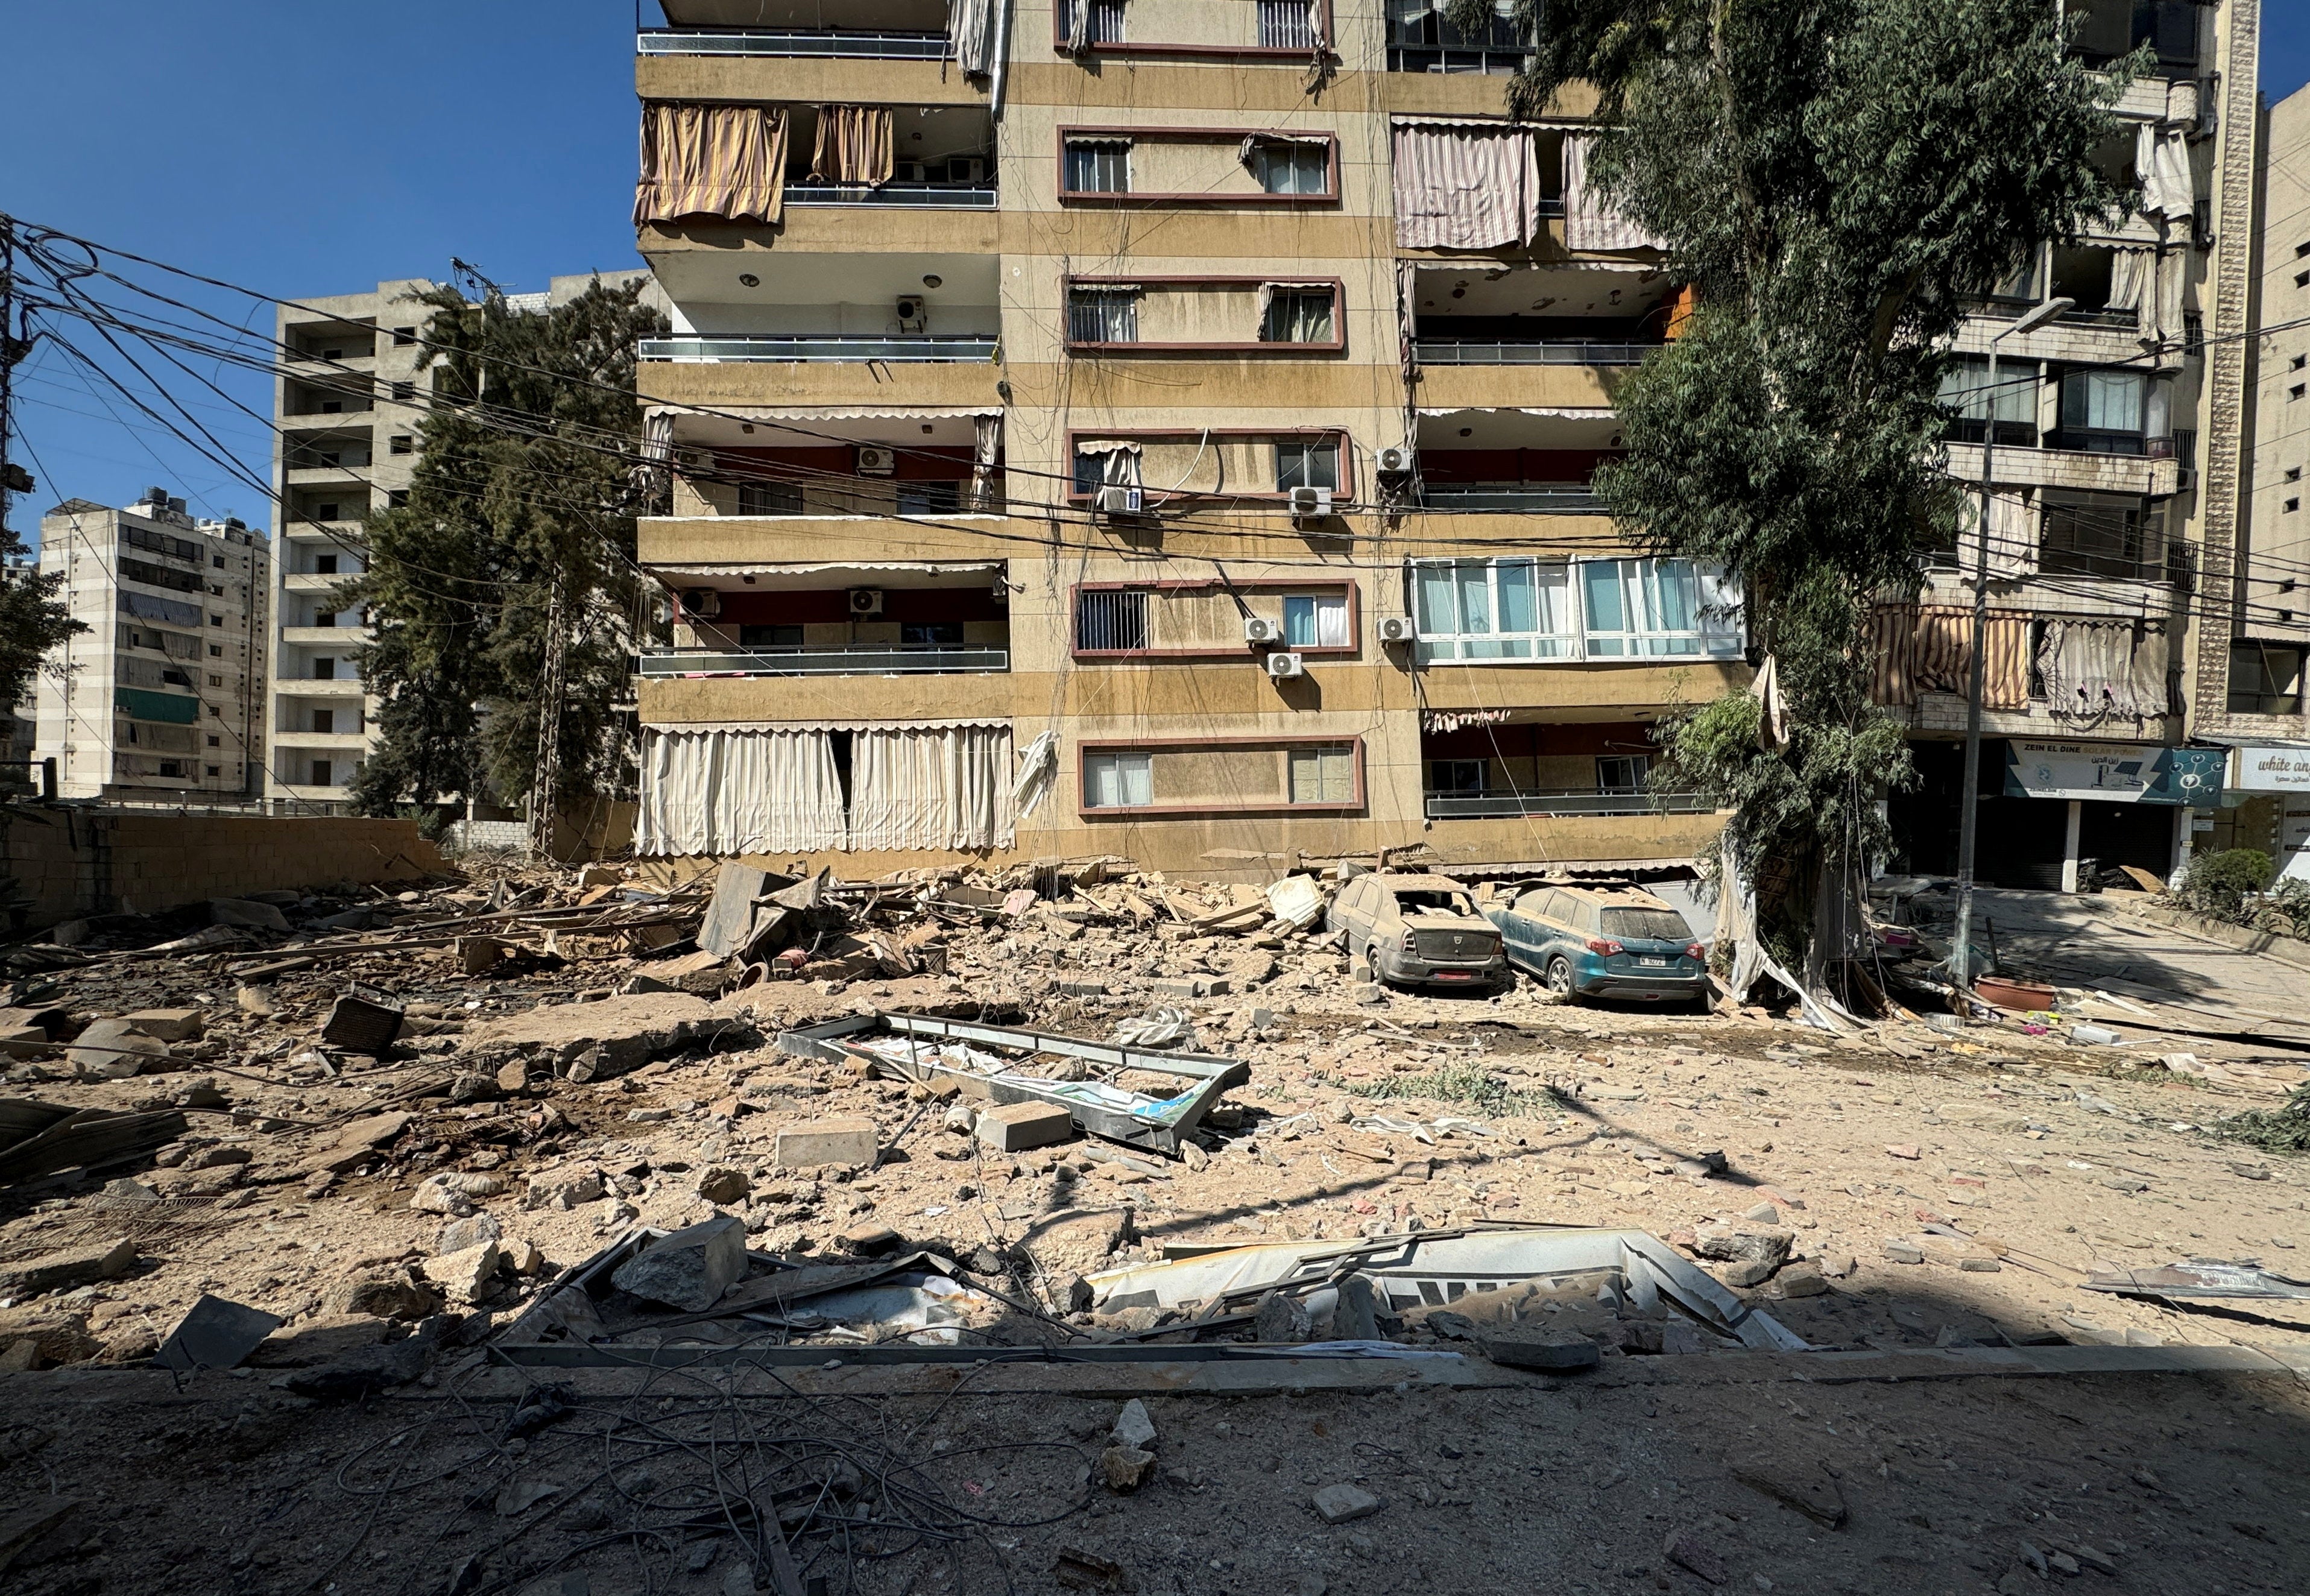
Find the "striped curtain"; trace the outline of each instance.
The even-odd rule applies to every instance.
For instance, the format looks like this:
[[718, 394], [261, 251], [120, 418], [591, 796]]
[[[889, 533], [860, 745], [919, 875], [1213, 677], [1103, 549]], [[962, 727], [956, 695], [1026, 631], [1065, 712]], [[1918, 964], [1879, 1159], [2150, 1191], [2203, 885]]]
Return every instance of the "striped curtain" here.
[[1587, 178], [1594, 134], [1568, 134], [1563, 145], [1563, 190], [1566, 217], [1567, 247], [1572, 250], [1612, 251], [1665, 247], [1663, 241], [1623, 215]]
[[853, 734], [853, 795], [849, 846], [855, 852], [984, 849], [1009, 846], [1013, 837], [1011, 731], [1007, 725], [963, 725], [925, 728], [863, 727]]
[[1450, 124], [1399, 124], [1394, 130], [1394, 188], [1398, 246], [1410, 248], [1489, 248], [1530, 243], [1539, 233], [1540, 180], [1534, 137], [1529, 129]]
[[892, 114], [889, 108], [831, 105], [820, 107], [811, 178], [843, 186], [877, 187], [890, 181], [894, 170], [894, 136]]
[[640, 164], [633, 220], [637, 225], [695, 217], [777, 223], [782, 215], [788, 128], [784, 110], [764, 107], [649, 101], [643, 105], [640, 135]]
[[[1871, 697], [1878, 704], [1891, 707], [1911, 707], [1919, 690], [1966, 695], [1969, 690], [1972, 612], [1958, 606], [1880, 605], [1871, 613], [1864, 639], [1873, 664]], [[2026, 612], [1989, 611], [1985, 629], [1984, 706], [1993, 710], [2019, 710], [2028, 707], [2030, 670], [2028, 615]]]
[[646, 728], [634, 847], [638, 855], [732, 855], [841, 849], [847, 840], [843, 801], [828, 733], [824, 731], [707, 728]]

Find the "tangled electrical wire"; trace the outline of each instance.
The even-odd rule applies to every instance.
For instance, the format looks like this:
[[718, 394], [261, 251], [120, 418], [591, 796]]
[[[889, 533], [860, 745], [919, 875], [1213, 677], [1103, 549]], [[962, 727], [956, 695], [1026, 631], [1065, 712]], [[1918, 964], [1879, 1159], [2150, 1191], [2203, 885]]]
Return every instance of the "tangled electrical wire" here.
[[[475, 1389], [500, 1383], [504, 1368], [477, 1364], [443, 1380], [443, 1399], [427, 1418], [366, 1442], [334, 1470], [335, 1488], [367, 1509], [352, 1540], [300, 1591], [329, 1589], [361, 1546], [380, 1531], [436, 1520], [419, 1533], [438, 1540], [444, 1515], [490, 1514], [493, 1538], [430, 1580], [396, 1558], [398, 1588], [459, 1596], [501, 1596], [566, 1572], [605, 1573], [623, 1559], [643, 1592], [666, 1591], [735, 1554], [725, 1566], [723, 1590], [807, 1596], [921, 1589], [933, 1566], [943, 1564], [954, 1590], [1018, 1588], [997, 1532], [1046, 1527], [1085, 1509], [1092, 1488], [1088, 1460], [1068, 1441], [1022, 1441], [957, 1445], [932, 1436], [952, 1404], [999, 1355], [968, 1371], [917, 1419], [903, 1422], [895, 1401], [812, 1395], [766, 1362], [716, 1350], [712, 1365], [638, 1366], [639, 1387], [613, 1400], [581, 1394], [576, 1384], [523, 1376], [519, 1391], [501, 1397]], [[1003, 1511], [1004, 1495], [1038, 1509]], [[447, 1448], [454, 1459], [421, 1474]]]

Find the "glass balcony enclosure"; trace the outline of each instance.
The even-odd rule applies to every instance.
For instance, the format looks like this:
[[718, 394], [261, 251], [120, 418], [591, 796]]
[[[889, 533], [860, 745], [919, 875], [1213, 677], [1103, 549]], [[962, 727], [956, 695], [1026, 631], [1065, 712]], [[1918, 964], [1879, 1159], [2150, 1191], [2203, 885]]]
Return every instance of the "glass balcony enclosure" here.
[[828, 8], [819, 4], [797, 4], [791, 0], [661, 0], [664, 26], [644, 25], [638, 33], [637, 52], [645, 56], [824, 56], [881, 59], [939, 59], [951, 53], [947, 34], [947, 6], [940, 0], [854, 0], [839, 8], [841, 26], [828, 26]]

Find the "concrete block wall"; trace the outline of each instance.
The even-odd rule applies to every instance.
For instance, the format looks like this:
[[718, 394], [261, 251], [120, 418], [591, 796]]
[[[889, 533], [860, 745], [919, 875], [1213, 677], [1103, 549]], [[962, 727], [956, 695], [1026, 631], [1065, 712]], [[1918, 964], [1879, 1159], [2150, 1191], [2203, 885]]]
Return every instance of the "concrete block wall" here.
[[121, 912], [152, 913], [252, 891], [415, 880], [445, 871], [445, 862], [412, 820], [351, 818], [209, 816], [99, 811], [59, 806], [22, 805], [0, 808], [0, 875], [16, 878], [10, 918], [16, 930], [37, 930], [84, 915]]

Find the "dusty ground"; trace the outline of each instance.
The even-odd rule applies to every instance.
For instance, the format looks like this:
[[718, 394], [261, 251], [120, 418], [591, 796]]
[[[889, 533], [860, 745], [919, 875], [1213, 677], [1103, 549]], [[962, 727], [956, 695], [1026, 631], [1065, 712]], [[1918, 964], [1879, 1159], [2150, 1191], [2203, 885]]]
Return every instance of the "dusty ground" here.
[[[0, 1323], [79, 1314], [99, 1363], [0, 1377], [2, 1514], [64, 1494], [87, 1505], [4, 1575], [26, 1591], [447, 1591], [462, 1558], [488, 1553], [456, 1595], [512, 1589], [580, 1542], [593, 1592], [741, 1590], [710, 1500], [661, 1501], [710, 1436], [810, 1436], [855, 1448], [862, 1479], [920, 1479], [908, 1517], [956, 1560], [881, 1525], [812, 1567], [838, 1590], [1051, 1590], [1061, 1547], [1113, 1560], [1144, 1591], [1700, 1588], [1711, 1557], [1732, 1589], [1975, 1592], [2038, 1583], [2028, 1556], [2083, 1543], [2110, 1557], [2123, 1588], [2183, 1592], [2299, 1588], [2309, 1524], [2298, 1387], [2217, 1376], [2082, 1376], [1902, 1385], [1715, 1384], [1697, 1372], [1654, 1383], [1157, 1401], [1162, 1478], [1129, 1498], [1082, 1484], [1118, 1402], [1080, 1396], [741, 1400], [692, 1375], [585, 1385], [580, 1413], [528, 1444], [503, 1443], [511, 1397], [447, 1356], [432, 1378], [360, 1408], [317, 1405], [280, 1387], [277, 1368], [396, 1332], [384, 1320], [342, 1312], [344, 1287], [424, 1265], [448, 1217], [409, 1206], [422, 1179], [447, 1171], [505, 1180], [473, 1203], [551, 1268], [580, 1262], [635, 1220], [670, 1227], [708, 1216], [700, 1176], [735, 1169], [754, 1248], [840, 1256], [846, 1233], [879, 1223], [920, 1243], [1011, 1260], [1026, 1287], [1090, 1262], [1037, 1253], [1066, 1215], [1122, 1212], [1127, 1257], [1177, 1241], [1348, 1236], [1493, 1220], [1637, 1226], [1670, 1236], [1768, 1204], [1830, 1288], [1785, 1299], [1776, 1279], [1749, 1294], [1815, 1345], [1887, 1348], [2002, 1340], [2310, 1347], [2310, 1305], [2139, 1303], [2081, 1290], [2087, 1271], [2202, 1257], [2254, 1259], [2298, 1275], [2310, 1165], [2214, 1139], [2204, 1128], [2302, 1077], [2282, 1015], [2301, 973], [2078, 903], [1992, 895], [2007, 958], [2133, 1002], [2093, 1016], [2139, 1045], [2088, 1047], [2009, 1026], [1950, 1036], [1918, 1022], [1835, 1038], [1782, 1021], [1548, 1006], [1535, 993], [1357, 1002], [1339, 957], [1304, 940], [1167, 939], [1129, 927], [1049, 919], [950, 937], [948, 976], [603, 1001], [645, 965], [611, 955], [522, 977], [462, 977], [449, 954], [405, 954], [279, 977], [253, 1005], [221, 958], [115, 964], [53, 976], [80, 1016], [197, 1004], [210, 1019], [184, 1071], [111, 1082], [20, 1079], [10, 1089], [74, 1106], [177, 1101], [204, 1076], [226, 1105], [195, 1114], [179, 1163], [37, 1184], [0, 1205], [0, 1269], [57, 1248], [129, 1237], [141, 1259], [128, 1276], [0, 1309]], [[908, 1087], [781, 1056], [766, 1043], [782, 1027], [867, 1007], [1014, 1011], [1047, 1028], [1099, 1036], [1177, 979], [1228, 978], [1229, 994], [1189, 1004], [1206, 1045], [1254, 1066], [1207, 1167], [1146, 1177], [1061, 1149], [1003, 1159], [944, 1130]], [[578, 1085], [535, 1067], [518, 1090], [404, 1096], [505, 1057], [509, 1038], [604, 1039], [645, 1021], [692, 1020], [692, 1040], [631, 1074]], [[288, 1319], [258, 1369], [172, 1383], [132, 1365], [205, 1291]], [[328, 1001], [352, 978], [439, 1007], [435, 1032], [385, 1062], [326, 1057], [311, 1048]], [[896, 1150], [872, 1174], [770, 1167], [779, 1126], [844, 1113], [869, 1115]], [[1831, 1531], [1732, 1478], [1752, 1462], [1831, 1470], [1852, 1518]], [[1315, 1487], [1359, 1478], [1386, 1504], [1375, 1517], [1327, 1528], [1307, 1507]], [[412, 1118], [370, 1158], [325, 1175], [347, 1124], [386, 1109]], [[2263, 1072], [2219, 1089], [2156, 1064], [2174, 1051]], [[1924, 1264], [1892, 1262], [1884, 1245], [1935, 1224], [1962, 1234]], [[565, 1495], [500, 1518], [499, 1487], [541, 1472]], [[500, 1324], [547, 1277], [533, 1273], [482, 1297]], [[593, 1177], [604, 1193], [563, 1210], [524, 1197]], [[587, 1494], [603, 1499], [580, 1531], [551, 1515]], [[1678, 1175], [1679, 1159], [1722, 1150], [1722, 1176]], [[637, 1500], [660, 1514], [639, 1540], [622, 1514]], [[1673, 1531], [1702, 1548], [1680, 1562], [1663, 1551]], [[127, 1173], [161, 1199], [101, 1188]]]

